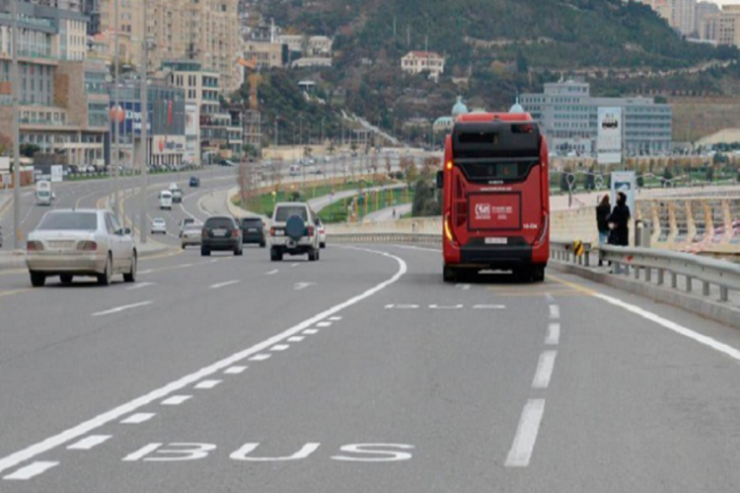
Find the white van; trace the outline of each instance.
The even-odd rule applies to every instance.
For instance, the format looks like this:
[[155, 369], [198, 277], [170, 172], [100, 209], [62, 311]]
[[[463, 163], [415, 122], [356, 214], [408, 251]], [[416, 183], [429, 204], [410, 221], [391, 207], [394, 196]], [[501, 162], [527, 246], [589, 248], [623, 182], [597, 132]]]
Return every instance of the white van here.
[[46, 180], [37, 182], [36, 187], [36, 204], [41, 205], [50, 206], [55, 198], [55, 194], [51, 191], [51, 183]]
[[168, 190], [162, 190], [159, 195], [160, 209], [166, 209], [171, 210], [172, 208], [173, 197], [172, 193]]

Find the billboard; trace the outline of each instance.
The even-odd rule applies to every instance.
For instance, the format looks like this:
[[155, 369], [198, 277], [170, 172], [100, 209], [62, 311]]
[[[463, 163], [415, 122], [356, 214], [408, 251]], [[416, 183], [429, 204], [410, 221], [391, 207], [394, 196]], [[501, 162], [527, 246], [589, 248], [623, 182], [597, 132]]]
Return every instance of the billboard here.
[[611, 174], [611, 203], [616, 205], [616, 196], [618, 192], [623, 192], [627, 197], [627, 205], [629, 206], [632, 217], [635, 217], [636, 211], [636, 195], [637, 191], [636, 174], [634, 171], [613, 171]]
[[623, 127], [622, 108], [618, 107], [598, 107], [598, 114], [597, 153], [598, 164], [614, 164], [621, 163], [622, 159], [623, 133]]
[[185, 136], [179, 135], [154, 135], [152, 138], [152, 146], [151, 151], [153, 155], [178, 154], [184, 154], [186, 149], [186, 143]]
[[199, 121], [198, 108], [196, 104], [186, 104], [185, 107], [186, 118], [185, 133], [186, 137], [190, 139], [195, 139], [198, 137]]
[[[137, 137], [141, 135], [142, 125], [141, 102], [121, 102], [117, 108], [112, 101], [110, 107], [111, 135], [115, 130], [115, 122], [119, 121], [119, 131], [121, 135], [130, 134], [134, 133]], [[147, 130], [151, 132], [151, 111], [150, 117], [147, 123]]]

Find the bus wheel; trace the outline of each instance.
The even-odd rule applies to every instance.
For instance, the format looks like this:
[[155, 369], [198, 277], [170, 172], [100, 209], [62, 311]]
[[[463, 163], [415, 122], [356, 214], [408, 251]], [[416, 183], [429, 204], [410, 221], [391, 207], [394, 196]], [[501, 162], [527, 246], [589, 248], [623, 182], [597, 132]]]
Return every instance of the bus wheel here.
[[544, 282], [545, 278], [545, 268], [542, 266], [537, 266], [533, 268], [531, 272], [532, 272], [531, 276], [532, 282], [538, 283], [540, 282]]
[[457, 269], [445, 266], [443, 270], [443, 276], [444, 282], [449, 283], [454, 282], [457, 280], [458, 274]]

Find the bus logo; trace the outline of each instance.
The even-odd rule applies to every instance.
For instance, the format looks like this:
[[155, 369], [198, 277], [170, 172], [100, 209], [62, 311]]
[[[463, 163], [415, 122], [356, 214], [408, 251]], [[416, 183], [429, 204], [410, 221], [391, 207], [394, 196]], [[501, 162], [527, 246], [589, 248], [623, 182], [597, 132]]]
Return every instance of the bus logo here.
[[475, 208], [476, 220], [491, 220], [491, 208], [490, 204], [480, 203], [476, 204]]

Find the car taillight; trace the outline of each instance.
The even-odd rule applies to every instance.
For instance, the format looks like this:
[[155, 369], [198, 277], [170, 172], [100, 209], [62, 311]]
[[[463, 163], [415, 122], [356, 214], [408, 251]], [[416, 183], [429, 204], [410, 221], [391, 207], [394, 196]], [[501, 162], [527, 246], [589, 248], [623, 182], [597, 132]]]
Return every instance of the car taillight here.
[[237, 238], [239, 237], [240, 230], [238, 229], [233, 229], [232, 232], [232, 237]]
[[270, 229], [270, 236], [275, 236], [275, 229], [276, 228], [272, 227]]
[[94, 241], [82, 241], [78, 243], [77, 248], [78, 251], [96, 251], [98, 247], [97, 243]]
[[28, 241], [27, 244], [27, 251], [40, 251], [44, 250], [43, 244], [39, 241]]
[[206, 238], [208, 237], [208, 233], [206, 228], [203, 228], [201, 231], [201, 236], [202, 238]]
[[307, 235], [309, 236], [313, 236], [314, 234], [314, 227], [312, 226], [308, 226], [307, 231]]

